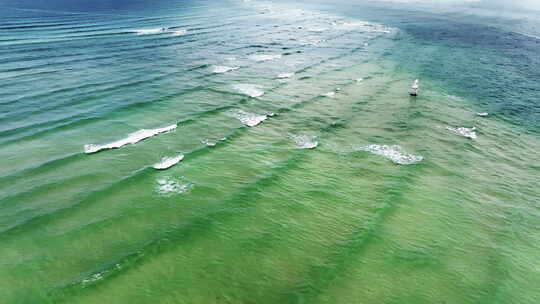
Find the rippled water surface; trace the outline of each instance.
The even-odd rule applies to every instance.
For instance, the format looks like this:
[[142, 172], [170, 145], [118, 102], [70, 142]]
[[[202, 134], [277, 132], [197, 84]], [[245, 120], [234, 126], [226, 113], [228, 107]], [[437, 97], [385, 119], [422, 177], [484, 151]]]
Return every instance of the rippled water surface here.
[[[267, 1], [98, 1], [93, 4], [54, 0], [49, 3], [24, 0], [14, 3], [0, 2], [0, 298], [2, 303], [539, 303], [540, 278], [540, 139], [540, 27], [512, 19], [486, 17], [466, 18], [455, 12], [416, 10], [401, 5]], [[414, 79], [421, 79], [420, 97], [414, 98], [407, 94]]]

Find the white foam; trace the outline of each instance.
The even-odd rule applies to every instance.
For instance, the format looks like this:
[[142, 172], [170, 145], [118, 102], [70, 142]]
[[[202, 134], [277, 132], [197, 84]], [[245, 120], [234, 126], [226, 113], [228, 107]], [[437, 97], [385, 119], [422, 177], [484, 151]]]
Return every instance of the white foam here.
[[213, 141], [206, 139], [202, 141], [201, 141], [204, 145], [212, 147], [217, 145], [217, 142], [215, 141]]
[[279, 59], [283, 56], [280, 54], [262, 54], [258, 55], [254, 55], [250, 56], [250, 60], [251, 59], [258, 62], [269, 61]]
[[372, 144], [367, 146], [361, 147], [355, 150], [369, 152], [373, 154], [382, 156], [389, 159], [393, 162], [397, 164], [404, 165], [408, 165], [416, 163], [422, 161], [424, 157], [405, 153], [401, 146], [395, 145], [384, 145]]
[[222, 66], [214, 66], [212, 72], [215, 73], [225, 73], [231, 71], [240, 69], [240, 67], [236, 67]]
[[318, 145], [317, 137], [316, 136], [302, 135], [294, 135], [290, 137], [295, 141], [295, 142], [298, 147], [302, 149], [313, 149], [317, 147]]
[[277, 78], [283, 79], [288, 78], [290, 78], [294, 76], [296, 74], [294, 73], [282, 73], [278, 75]]
[[252, 84], [236, 84], [232, 86], [234, 87], [233, 88], [237, 90], [241, 93], [249, 96], [254, 98], [257, 97], [264, 95], [264, 91], [263, 91], [261, 86]]
[[153, 165], [153, 168], [160, 170], [164, 170], [169, 168], [175, 165], [181, 161], [185, 157], [182, 154], [177, 156], [171, 157], [163, 157], [160, 162]]
[[177, 124], [173, 124], [162, 128], [152, 129], [142, 129], [133, 133], [129, 134], [126, 138], [107, 144], [100, 145], [90, 144], [85, 145], [84, 148], [85, 153], [89, 154], [98, 152], [102, 150], [112, 149], [119, 148], [126, 145], [130, 144], [134, 144], [139, 142], [150, 137], [152, 137], [161, 133], [168, 132], [173, 130], [177, 128]]
[[163, 177], [165, 178], [160, 178], [156, 180], [157, 184], [156, 188], [156, 192], [164, 196], [168, 196], [185, 193], [192, 187], [192, 184], [184, 181], [182, 179], [170, 177]]
[[365, 79], [361, 78], [357, 78], [355, 81], [358, 83], [363, 81]]
[[362, 21], [356, 21], [354, 22], [347, 22], [336, 24], [335, 25], [336, 28], [342, 30], [361, 30], [362, 32], [377, 33], [392, 33], [391, 28], [378, 24]]
[[179, 30], [170, 30], [169, 33], [173, 34], [175, 36], [181, 36], [187, 34], [187, 30], [183, 29]]
[[479, 112], [481, 113], [476, 113], [477, 116], [484, 117], [486, 117], [490, 114], [486, 112]]
[[143, 29], [141, 29], [132, 31], [139, 35], [143, 35], [158, 34], [163, 33], [167, 31], [167, 29], [162, 27], [162, 28]]
[[459, 135], [472, 139], [476, 139], [477, 138], [476, 131], [475, 133], [476, 128], [475, 127], [469, 128], [462, 127], [456, 128], [447, 126], [446, 129], [451, 131]]
[[263, 115], [252, 113], [247, 112], [240, 110], [233, 110], [229, 112], [230, 116], [231, 116], [239, 120], [245, 125], [249, 127], [253, 127], [259, 124], [268, 118], [268, 115]]
[[337, 92], [331, 91], [333, 92], [330, 92], [320, 95], [323, 96], [332, 98], [335, 97], [336, 93]]

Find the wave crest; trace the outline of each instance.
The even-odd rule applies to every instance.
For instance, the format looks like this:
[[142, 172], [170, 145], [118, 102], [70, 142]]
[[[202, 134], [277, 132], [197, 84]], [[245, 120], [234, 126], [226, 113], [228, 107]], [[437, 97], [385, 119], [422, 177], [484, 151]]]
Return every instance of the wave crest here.
[[177, 128], [177, 124], [173, 124], [162, 128], [152, 129], [142, 129], [133, 133], [129, 134], [126, 138], [110, 143], [101, 145], [92, 144], [88, 144], [84, 146], [84, 152], [87, 154], [95, 153], [103, 150], [120, 148], [121, 147], [130, 144], [134, 144], [139, 142], [150, 137], [152, 137], [161, 133], [168, 132], [173, 130]]
[[388, 159], [397, 164], [404, 165], [408, 165], [412, 164], [417, 163], [423, 160], [423, 156], [420, 156], [406, 153], [401, 146], [397, 145], [384, 145], [373, 144], [355, 149], [358, 151], [363, 151], [371, 153], [377, 155], [382, 156]]

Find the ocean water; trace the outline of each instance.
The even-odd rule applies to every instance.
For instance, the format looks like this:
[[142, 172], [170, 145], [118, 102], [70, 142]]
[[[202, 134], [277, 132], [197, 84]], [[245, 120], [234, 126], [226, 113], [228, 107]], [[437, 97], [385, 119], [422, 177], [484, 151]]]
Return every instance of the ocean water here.
[[[471, 4], [467, 10], [388, 2], [314, 1], [209, 1], [205, 0], [135, 1], [5, 1], [0, 1], [0, 303], [536, 303], [540, 302], [540, 24], [537, 11], [521, 11], [513, 14], [487, 10]], [[420, 96], [413, 98], [407, 94], [414, 79], [420, 79]]]

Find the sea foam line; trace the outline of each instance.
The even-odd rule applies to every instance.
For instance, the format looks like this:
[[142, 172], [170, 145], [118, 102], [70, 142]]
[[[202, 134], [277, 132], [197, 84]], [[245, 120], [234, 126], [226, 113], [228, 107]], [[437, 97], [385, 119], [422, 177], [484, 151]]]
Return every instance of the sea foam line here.
[[475, 131], [476, 129], [476, 127], [469, 128], [461, 127], [458, 128], [452, 127], [447, 126], [446, 129], [451, 131], [459, 135], [472, 139], [476, 139], [477, 137], [477, 135]]
[[355, 149], [358, 151], [363, 151], [371, 153], [377, 155], [382, 156], [388, 159], [397, 164], [404, 165], [408, 165], [413, 164], [419, 162], [423, 160], [423, 156], [420, 156], [406, 153], [401, 146], [397, 145], [384, 145], [372, 144], [367, 146], [362, 147]]
[[240, 67], [236, 67], [222, 66], [214, 66], [212, 70], [213, 73], [225, 73], [231, 71], [237, 70], [241, 68]]
[[133, 133], [129, 134], [126, 138], [110, 143], [101, 145], [92, 144], [88, 144], [84, 146], [84, 152], [88, 154], [95, 153], [103, 150], [120, 148], [121, 147], [130, 144], [134, 144], [139, 142], [150, 137], [152, 137], [161, 133], [168, 132], [173, 130], [177, 128], [177, 124], [173, 124], [162, 128], [152, 129], [142, 129]]

